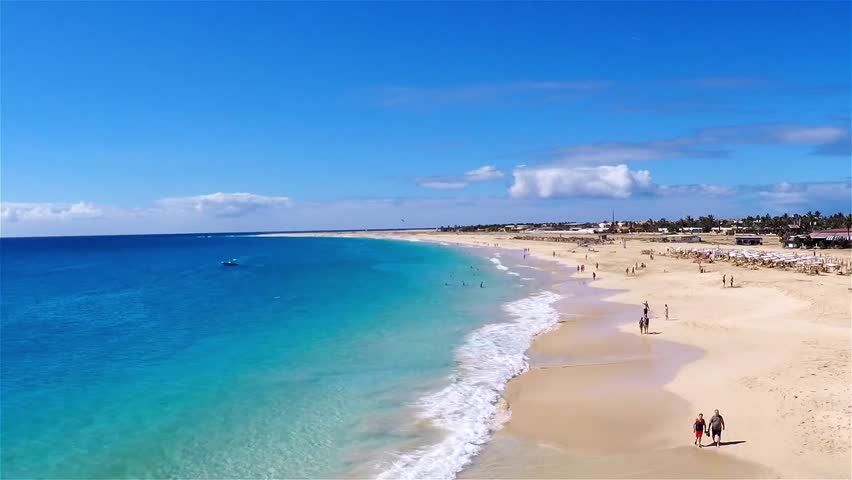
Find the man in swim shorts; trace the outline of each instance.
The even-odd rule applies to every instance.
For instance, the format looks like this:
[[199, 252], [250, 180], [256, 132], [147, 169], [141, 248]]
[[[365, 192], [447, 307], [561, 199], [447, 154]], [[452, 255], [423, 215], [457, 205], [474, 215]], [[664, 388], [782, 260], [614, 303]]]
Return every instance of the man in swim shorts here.
[[710, 426], [711, 438], [712, 442], [718, 447], [720, 447], [722, 432], [725, 428], [725, 425], [723, 417], [720, 414], [717, 408], [710, 420]]

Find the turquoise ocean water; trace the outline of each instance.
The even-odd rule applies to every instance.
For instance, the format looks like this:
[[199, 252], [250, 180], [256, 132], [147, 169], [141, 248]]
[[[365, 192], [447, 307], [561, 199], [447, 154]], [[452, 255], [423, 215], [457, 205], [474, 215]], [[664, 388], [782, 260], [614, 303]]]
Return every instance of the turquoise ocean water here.
[[[0, 240], [0, 313], [2, 477], [99, 478], [240, 478], [362, 476], [451, 478], [474, 454], [500, 420], [496, 402], [504, 382], [524, 368], [523, 352], [532, 336], [554, 322], [553, 297], [537, 288], [534, 269], [511, 271], [509, 259], [426, 243], [356, 239], [183, 235], [14, 239]], [[220, 267], [220, 259], [238, 257], [240, 267]]]

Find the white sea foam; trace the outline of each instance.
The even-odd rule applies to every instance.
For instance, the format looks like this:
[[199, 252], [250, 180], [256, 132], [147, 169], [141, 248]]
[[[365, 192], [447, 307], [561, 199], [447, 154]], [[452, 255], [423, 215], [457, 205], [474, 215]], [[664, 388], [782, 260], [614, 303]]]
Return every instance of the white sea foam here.
[[518, 265], [519, 268], [527, 268], [537, 270], [541, 270], [543, 269], [534, 266], [526, 265]]
[[504, 305], [504, 310], [513, 318], [512, 322], [486, 325], [470, 333], [456, 353], [458, 366], [451, 378], [451, 384], [444, 389], [420, 399], [421, 416], [447, 432], [446, 436], [438, 443], [401, 455], [383, 470], [378, 479], [452, 479], [479, 452], [483, 445], [508, 417], [498, 404], [501, 393], [509, 379], [528, 369], [526, 352], [533, 338], [554, 326], [558, 320], [558, 313], [551, 305], [562, 297], [554, 292], [547, 291]]
[[507, 271], [510, 269], [501, 263], [500, 259], [495, 257], [496, 258], [490, 258], [489, 260], [493, 263], [494, 263], [496, 268], [500, 270]]
[[519, 273], [511, 271], [507, 271], [506, 273], [510, 275], [518, 276], [519, 278], [520, 274]]
[[522, 277], [521, 280], [530, 281], [535, 279], [531, 277]]

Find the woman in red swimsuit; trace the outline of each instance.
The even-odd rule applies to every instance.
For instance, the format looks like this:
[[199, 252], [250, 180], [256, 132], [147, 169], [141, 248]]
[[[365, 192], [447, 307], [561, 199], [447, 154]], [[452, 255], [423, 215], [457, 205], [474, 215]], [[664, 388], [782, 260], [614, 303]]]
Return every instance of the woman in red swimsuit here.
[[706, 431], [706, 424], [702, 413], [699, 413], [698, 418], [696, 418], [693, 427], [695, 438], [694, 444], [700, 447], [700, 448], [704, 446], [701, 443], [702, 437]]

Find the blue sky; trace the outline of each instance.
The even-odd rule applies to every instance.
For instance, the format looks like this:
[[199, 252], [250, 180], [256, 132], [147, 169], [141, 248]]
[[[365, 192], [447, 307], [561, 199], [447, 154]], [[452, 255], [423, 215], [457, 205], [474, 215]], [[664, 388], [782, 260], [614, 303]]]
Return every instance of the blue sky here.
[[611, 215], [628, 218], [713, 214], [722, 216], [814, 210], [850, 212], [850, 58], [850, 3], [495, 3], [241, 3], [65, 2], [61, 3], [4, 3], [2, 18], [2, 165], [2, 235], [22, 235], [400, 227], [463, 223], [601, 219]]

